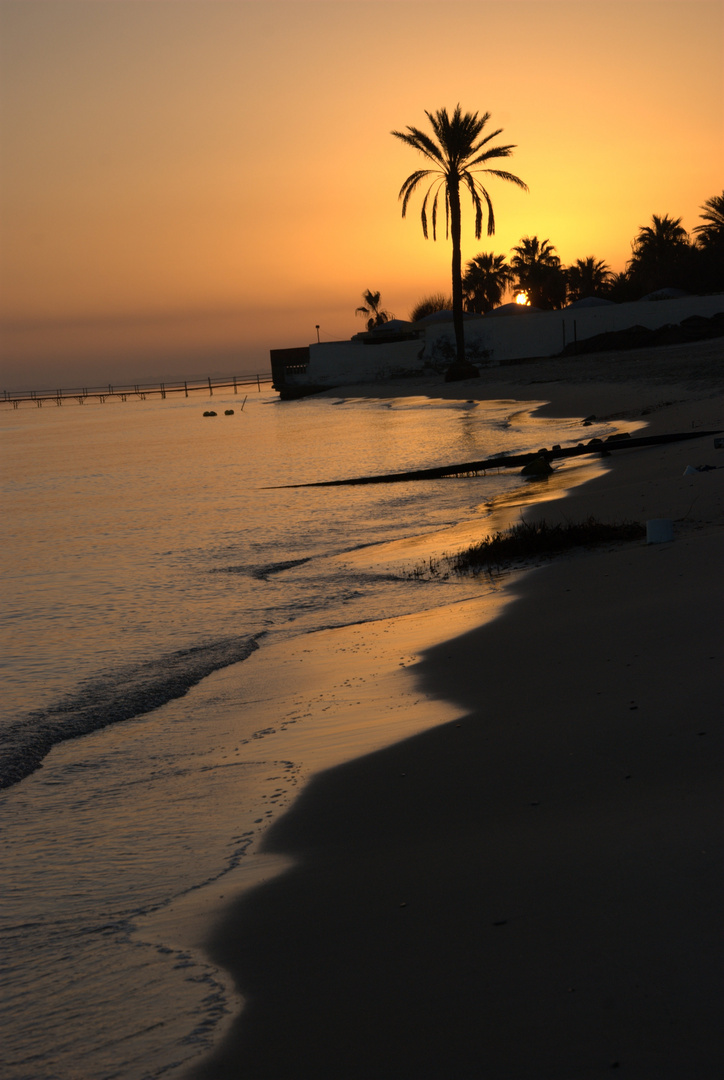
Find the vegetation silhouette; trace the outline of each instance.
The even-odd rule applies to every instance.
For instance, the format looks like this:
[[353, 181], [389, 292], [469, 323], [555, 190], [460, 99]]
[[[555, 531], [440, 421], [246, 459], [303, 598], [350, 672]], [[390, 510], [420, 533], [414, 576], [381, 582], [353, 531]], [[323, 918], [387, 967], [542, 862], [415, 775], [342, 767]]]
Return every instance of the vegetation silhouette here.
[[507, 263], [504, 255], [496, 255], [492, 253], [480, 253], [468, 262], [463, 280], [463, 293], [466, 311], [477, 314], [484, 314], [500, 304], [507, 288], [512, 284], [514, 277], [511, 267]]
[[706, 201], [701, 208], [701, 217], [703, 224], [694, 227], [696, 256], [695, 260], [698, 273], [697, 283], [700, 288], [702, 283], [711, 290], [724, 290], [724, 192], [720, 195], [714, 196]]
[[441, 292], [437, 292], [426, 296], [419, 300], [410, 313], [410, 321], [416, 322], [432, 314], [442, 311], [452, 310], [452, 297]]
[[[632, 256], [623, 271], [614, 274], [605, 261], [590, 255], [564, 267], [549, 239], [526, 236], [512, 250], [514, 256], [508, 264], [504, 255], [482, 252], [468, 261], [462, 281], [464, 311], [481, 315], [500, 305], [507, 289], [514, 285], [527, 294], [531, 303], [545, 310], [592, 297], [600, 297], [616, 302], [636, 301], [651, 293], [672, 288], [695, 294], [710, 294], [724, 290], [724, 192], [706, 200], [701, 207], [701, 223], [692, 228], [692, 240], [682, 226], [680, 218], [653, 214], [649, 225], [641, 226], [631, 243]], [[417, 321], [437, 311], [454, 309], [453, 299], [441, 292], [424, 296], [410, 312], [410, 321]], [[423, 231], [427, 228], [427, 208], [429, 189], [422, 208]], [[418, 173], [407, 179], [406, 186], [417, 175], [421, 181], [426, 173]]]
[[381, 292], [374, 292], [368, 289], [363, 294], [364, 305], [357, 308], [354, 313], [367, 318], [367, 330], [371, 331], [374, 327], [383, 325], [394, 317], [392, 313], [380, 308]]
[[612, 277], [610, 267], [602, 260], [596, 260], [594, 256], [589, 256], [584, 259], [579, 259], [572, 265], [566, 269], [567, 301], [572, 302], [594, 296], [603, 296]]
[[554, 246], [546, 239], [541, 241], [537, 236], [526, 236], [512, 249], [514, 253], [511, 263], [515, 281], [519, 290], [525, 292], [531, 305], [542, 309], [561, 308], [565, 302], [566, 294], [566, 276]]
[[509, 172], [487, 167], [489, 162], [510, 157], [515, 145], [490, 145], [502, 132], [502, 128], [482, 136], [491, 114], [464, 113], [458, 103], [451, 117], [445, 108], [433, 113], [425, 110], [434, 138], [416, 127], [408, 126], [405, 131], [392, 131], [393, 136], [415, 149], [430, 161], [434, 167], [417, 170], [407, 177], [399, 192], [404, 219], [410, 198], [423, 181], [431, 181], [422, 201], [421, 220], [424, 238], [428, 239], [428, 208], [429, 204], [433, 238], [436, 239], [438, 203], [442, 193], [445, 209], [446, 235], [452, 242], [452, 287], [453, 313], [456, 347], [456, 359], [449, 367], [445, 377], [449, 381], [478, 376], [478, 370], [465, 357], [461, 246], [461, 211], [460, 188], [467, 188], [475, 209], [475, 237], [480, 240], [484, 216], [487, 209], [487, 235], [493, 235], [495, 228], [494, 211], [489, 193], [477, 177], [481, 172], [515, 184], [527, 191], [527, 186], [520, 178]]
[[684, 287], [688, 278], [690, 246], [689, 238], [681, 223], [681, 218], [674, 219], [668, 215], [659, 216], [654, 213], [651, 225], [641, 226], [632, 244], [632, 257], [628, 264], [629, 279], [644, 293], [651, 292], [664, 287]]
[[693, 232], [697, 234], [697, 242], [702, 248], [711, 247], [717, 247], [721, 250], [724, 246], [724, 191], [721, 195], [715, 196], [707, 200], [700, 209], [704, 211], [699, 215], [705, 223], [694, 227]]

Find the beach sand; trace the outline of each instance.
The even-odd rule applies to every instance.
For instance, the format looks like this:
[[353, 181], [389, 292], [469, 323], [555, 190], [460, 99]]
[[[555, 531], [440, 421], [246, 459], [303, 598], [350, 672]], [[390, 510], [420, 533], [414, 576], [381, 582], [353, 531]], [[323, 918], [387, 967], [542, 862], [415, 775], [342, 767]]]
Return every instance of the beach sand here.
[[[232, 974], [246, 1003], [216, 1054], [189, 1075], [217, 1080], [443, 1080], [586, 1080], [618, 1073], [637, 1080], [707, 1080], [722, 1075], [722, 698], [722, 563], [724, 516], [724, 454], [708, 435], [689, 442], [618, 452], [605, 460], [609, 470], [562, 499], [528, 507], [528, 519], [673, 520], [674, 541], [660, 544], [633, 543], [562, 556], [501, 585], [506, 599], [490, 620], [476, 601], [418, 631], [406, 662], [395, 648], [395, 621], [384, 629], [387, 651], [376, 652], [374, 679], [361, 648], [353, 657], [349, 629], [308, 636], [303, 645], [317, 660], [287, 672], [285, 686], [312, 701], [342, 669], [355, 682], [355, 709], [379, 711], [405, 681], [409, 709], [424, 701], [426, 729], [330, 768], [309, 749], [313, 775], [290, 808], [266, 833], [264, 849], [288, 867], [218, 912], [206, 948], [215, 961]], [[418, 394], [548, 400], [550, 414], [646, 419], [652, 432], [724, 428], [721, 382], [724, 341], [497, 368], [477, 382], [447, 385], [433, 380], [345, 390], [350, 396]], [[521, 510], [500, 505], [500, 524]], [[718, 468], [684, 477], [687, 465]]]

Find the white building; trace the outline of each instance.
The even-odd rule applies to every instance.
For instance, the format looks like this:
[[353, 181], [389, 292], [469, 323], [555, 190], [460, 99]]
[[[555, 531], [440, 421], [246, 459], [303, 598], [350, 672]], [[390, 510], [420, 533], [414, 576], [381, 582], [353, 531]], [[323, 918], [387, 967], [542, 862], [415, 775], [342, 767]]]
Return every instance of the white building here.
[[[482, 316], [465, 315], [466, 354], [480, 369], [527, 358], [552, 356], [598, 335], [641, 328], [649, 331], [684, 324], [689, 319], [708, 319], [724, 313], [724, 293], [711, 296], [687, 296], [671, 299], [644, 299], [633, 303], [615, 304], [603, 301], [582, 301], [558, 311], [541, 311], [510, 304]], [[316, 343], [304, 348], [271, 351], [273, 386], [284, 397], [296, 397], [344, 385], [381, 381], [400, 376], [444, 371], [454, 357], [455, 343], [451, 313], [439, 313], [417, 324], [397, 320], [347, 341]]]

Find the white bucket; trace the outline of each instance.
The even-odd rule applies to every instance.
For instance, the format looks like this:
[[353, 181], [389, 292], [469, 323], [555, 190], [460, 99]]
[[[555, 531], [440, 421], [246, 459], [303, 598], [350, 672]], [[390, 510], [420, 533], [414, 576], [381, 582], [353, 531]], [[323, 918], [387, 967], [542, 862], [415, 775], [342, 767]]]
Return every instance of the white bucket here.
[[654, 519], [646, 522], [646, 540], [647, 544], [668, 542], [673, 540], [673, 522], [669, 519]]

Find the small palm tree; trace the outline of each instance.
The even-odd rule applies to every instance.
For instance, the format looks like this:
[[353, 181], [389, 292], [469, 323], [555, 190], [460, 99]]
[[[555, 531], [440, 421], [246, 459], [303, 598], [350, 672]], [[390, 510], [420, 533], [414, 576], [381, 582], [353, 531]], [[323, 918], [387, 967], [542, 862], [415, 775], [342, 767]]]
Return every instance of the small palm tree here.
[[507, 288], [513, 281], [513, 273], [511, 267], [506, 263], [504, 255], [496, 255], [492, 253], [481, 253], [468, 262], [463, 280], [463, 291], [466, 311], [479, 314], [489, 311], [500, 303]]
[[590, 256], [585, 259], [579, 259], [567, 269], [566, 273], [568, 288], [568, 300], [573, 301], [605, 292], [612, 276], [610, 268], [603, 260], [598, 260]]
[[508, 172], [487, 167], [490, 162], [511, 156], [514, 145], [491, 146], [491, 141], [501, 134], [502, 128], [482, 136], [491, 114], [463, 113], [458, 103], [451, 117], [445, 109], [425, 113], [432, 129], [432, 136], [415, 127], [408, 126], [405, 131], [393, 131], [392, 135], [419, 152], [432, 163], [433, 167], [417, 170], [404, 181], [399, 193], [404, 219], [410, 198], [422, 182], [431, 181], [422, 202], [421, 219], [424, 238], [428, 238], [428, 204], [430, 208], [433, 239], [436, 239], [438, 205], [442, 194], [445, 209], [446, 235], [452, 239], [452, 296], [457, 359], [446, 375], [448, 379], [466, 378], [479, 373], [466, 361], [464, 337], [461, 244], [461, 187], [467, 189], [475, 210], [475, 237], [480, 240], [484, 216], [487, 210], [487, 235], [493, 235], [495, 227], [493, 208], [489, 193], [477, 177], [481, 173], [511, 182], [527, 191], [527, 186], [520, 178]]
[[520, 243], [512, 249], [515, 253], [511, 261], [511, 265], [518, 288], [526, 294], [532, 306], [549, 309], [561, 307], [565, 299], [566, 278], [554, 246], [547, 239], [540, 241], [537, 236], [523, 238]]
[[381, 292], [374, 292], [368, 289], [363, 294], [364, 305], [357, 308], [354, 313], [367, 318], [367, 330], [369, 331], [376, 327], [384, 324], [394, 317], [392, 313], [380, 308]]

